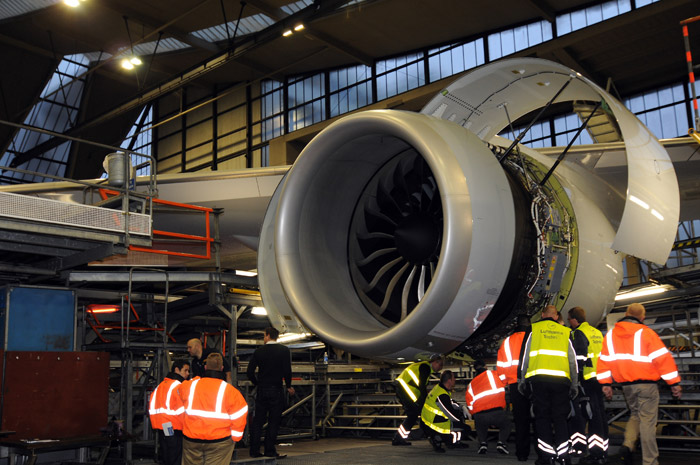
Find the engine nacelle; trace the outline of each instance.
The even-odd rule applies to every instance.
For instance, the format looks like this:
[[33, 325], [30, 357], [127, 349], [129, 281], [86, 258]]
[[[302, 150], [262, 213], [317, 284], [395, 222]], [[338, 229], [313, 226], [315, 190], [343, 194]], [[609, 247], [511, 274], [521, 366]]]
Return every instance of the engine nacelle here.
[[[475, 340], [500, 337], [516, 312], [530, 314], [547, 302], [567, 309], [577, 304], [587, 309], [590, 322], [597, 322], [610, 307], [622, 279], [621, 255], [613, 249], [626, 199], [583, 165], [563, 162], [546, 184], [537, 185], [554, 161], [523, 147], [517, 157], [499, 158], [509, 144], [492, 137], [501, 130], [486, 124], [488, 144], [469, 129], [469, 117], [462, 120], [391, 110], [357, 112], [330, 125], [308, 144], [274, 194], [264, 221], [258, 252], [260, 288], [265, 305], [281, 329], [297, 329], [295, 318], [327, 343], [359, 355], [400, 360], [431, 352], [446, 353]], [[524, 60], [555, 68], [553, 80], [570, 76], [548, 61]], [[614, 198], [601, 206], [593, 193], [602, 190]], [[431, 102], [429, 114], [444, 112], [448, 105]], [[462, 95], [459, 100], [477, 116], [483, 114]], [[497, 93], [479, 101], [493, 109]], [[521, 112], [531, 111], [532, 103], [526, 99]]]

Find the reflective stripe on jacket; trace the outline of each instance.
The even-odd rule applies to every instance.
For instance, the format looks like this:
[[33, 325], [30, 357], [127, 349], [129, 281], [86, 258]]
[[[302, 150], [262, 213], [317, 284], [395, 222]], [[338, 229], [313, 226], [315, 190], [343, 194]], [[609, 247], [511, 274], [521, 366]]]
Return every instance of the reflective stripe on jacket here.
[[518, 379], [518, 368], [520, 361], [520, 354], [525, 335], [525, 331], [521, 331], [512, 334], [503, 341], [498, 351], [497, 360], [497, 366], [496, 371], [499, 377], [504, 383], [509, 384], [516, 383]]
[[438, 383], [429, 393], [423, 406], [421, 413], [421, 419], [428, 427], [441, 434], [450, 434], [451, 430], [451, 421], [445, 416], [445, 414], [438, 405], [438, 397], [445, 394], [451, 398], [451, 394]]
[[156, 388], [151, 395], [149, 405], [149, 415], [152, 428], [157, 429], [163, 429], [163, 423], [171, 421], [173, 429], [178, 430], [182, 430], [182, 415], [184, 409], [177, 400], [173, 401], [173, 396], [177, 396], [176, 389], [181, 383], [177, 380], [166, 377]]
[[532, 324], [532, 330], [529, 340], [528, 359], [522, 363], [527, 363], [524, 377], [527, 379], [532, 377], [541, 375], [572, 380], [569, 359], [569, 349], [573, 353], [570, 340], [570, 329], [550, 319], [544, 319]]
[[197, 377], [192, 380], [182, 383], [178, 390], [179, 396], [184, 407], [183, 424], [183, 435], [191, 439], [214, 440], [230, 437], [235, 441], [239, 441], [243, 435], [246, 424], [248, 407], [246, 401], [238, 390], [224, 381], [219, 379], [206, 377], [202, 378]]
[[[426, 386], [421, 384], [420, 375], [420, 367], [423, 365], [427, 365], [431, 371], [430, 363], [426, 361], [417, 362], [410, 365], [398, 376], [396, 380], [409, 398], [414, 402], [418, 400], [422, 393], [426, 388]], [[424, 382], [427, 383], [427, 377]]]
[[587, 355], [583, 370], [583, 379], [588, 380], [596, 377], [598, 361], [600, 356], [603, 344], [603, 336], [600, 331], [586, 322], [582, 322], [574, 331], [580, 331], [585, 335], [589, 342]]
[[616, 323], [614, 327], [606, 334], [597, 368], [597, 378], [600, 383], [608, 384], [614, 382], [622, 383], [653, 382], [663, 379], [667, 384], [672, 385], [680, 382], [680, 378], [675, 361], [663, 342], [654, 331], [636, 320], [624, 320]]
[[500, 407], [505, 409], [505, 384], [497, 375], [496, 371], [485, 371], [474, 378], [469, 385], [466, 392], [466, 400], [467, 406], [472, 414]]

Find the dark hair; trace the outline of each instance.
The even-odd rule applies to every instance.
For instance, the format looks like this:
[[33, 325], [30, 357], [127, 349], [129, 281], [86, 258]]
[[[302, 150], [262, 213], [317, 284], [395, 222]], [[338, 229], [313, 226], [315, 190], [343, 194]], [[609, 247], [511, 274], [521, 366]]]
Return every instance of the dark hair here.
[[576, 307], [571, 308], [568, 313], [568, 317], [571, 319], [575, 319], [579, 324], [585, 322], [586, 322], [586, 318], [585, 311], [582, 307], [577, 307]]
[[447, 381], [454, 377], [454, 373], [450, 370], [446, 370], [442, 372], [440, 379], [440, 383], [444, 385]]
[[174, 360], [171, 367], [171, 372], [173, 372], [174, 373], [176, 369], [181, 370], [183, 369], [185, 365], [190, 365], [189, 361], [183, 359], [181, 360]]
[[516, 319], [516, 330], [525, 330], [531, 328], [532, 324], [531, 323], [531, 319], [528, 315], [524, 314], [519, 314]]
[[477, 373], [482, 373], [480, 372], [486, 371], [486, 363], [482, 360], [476, 360], [473, 365], [474, 368]]
[[265, 335], [268, 335], [273, 341], [277, 340], [279, 336], [279, 332], [276, 328], [272, 327], [266, 327], [265, 330]]

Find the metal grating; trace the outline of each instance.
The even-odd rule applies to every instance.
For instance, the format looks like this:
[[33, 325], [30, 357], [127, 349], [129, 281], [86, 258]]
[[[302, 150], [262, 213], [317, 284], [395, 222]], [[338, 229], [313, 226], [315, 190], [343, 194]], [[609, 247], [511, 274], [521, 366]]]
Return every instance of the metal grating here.
[[[0, 192], [0, 216], [36, 221], [58, 225], [87, 228], [105, 231], [110, 231], [124, 233], [124, 211], [79, 204], [62, 202], [54, 200], [5, 192]], [[129, 234], [151, 236], [151, 216], [146, 214], [129, 213]]]

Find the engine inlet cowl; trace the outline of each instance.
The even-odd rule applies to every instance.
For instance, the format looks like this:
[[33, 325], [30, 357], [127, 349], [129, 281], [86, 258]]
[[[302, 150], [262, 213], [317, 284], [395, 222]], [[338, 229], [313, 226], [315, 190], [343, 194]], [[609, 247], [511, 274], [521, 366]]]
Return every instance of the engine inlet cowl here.
[[[273, 273], [279, 282], [274, 284], [304, 325], [330, 344], [359, 355], [390, 358], [412, 357], [421, 352], [449, 352], [466, 339], [485, 319], [501, 293], [511, 262], [515, 231], [512, 195], [504, 171], [486, 145], [472, 133], [450, 122], [419, 114], [381, 109], [347, 116], [322, 131], [303, 151], [274, 196], [265, 221], [272, 234], [261, 236], [260, 275]], [[274, 260], [264, 258], [272, 252]], [[265, 286], [260, 286], [266, 301]]]

